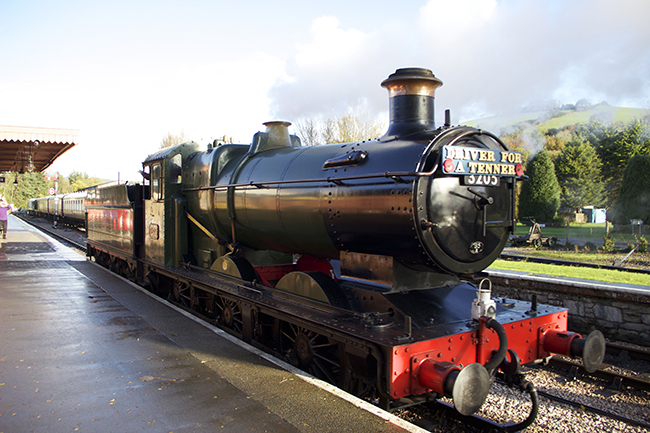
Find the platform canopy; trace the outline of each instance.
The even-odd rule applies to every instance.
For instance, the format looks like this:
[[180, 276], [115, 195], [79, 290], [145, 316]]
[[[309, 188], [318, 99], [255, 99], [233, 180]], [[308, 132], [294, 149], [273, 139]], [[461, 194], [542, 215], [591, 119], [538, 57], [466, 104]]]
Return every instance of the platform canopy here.
[[22, 172], [42, 172], [47, 168], [60, 156], [79, 142], [80, 130], [32, 127], [6, 126], [0, 125], [0, 173], [9, 171]]

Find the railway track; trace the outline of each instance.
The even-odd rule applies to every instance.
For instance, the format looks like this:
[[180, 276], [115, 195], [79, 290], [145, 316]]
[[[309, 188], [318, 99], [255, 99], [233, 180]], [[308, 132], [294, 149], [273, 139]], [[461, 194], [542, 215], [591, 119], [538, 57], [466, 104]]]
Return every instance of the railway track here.
[[[62, 230], [61, 228], [49, 228], [48, 226], [52, 225], [51, 222], [35, 218], [27, 217], [20, 214], [13, 214], [25, 222], [63, 243], [85, 253], [86, 251], [86, 246], [85, 241], [82, 241], [81, 237], [84, 236], [79, 229], [67, 228], [67, 227]], [[79, 236], [72, 236], [71, 233], [77, 233]]]
[[[618, 396], [627, 391], [641, 393], [647, 397], [650, 386], [650, 381], [642, 377], [634, 377], [608, 370], [613, 367], [608, 364], [595, 373], [587, 373], [578, 365], [561, 357], [554, 357], [548, 365], [531, 368], [534, 373], [551, 375], [559, 369], [565, 370], [566, 384], [556, 378], [548, 381], [556, 386], [529, 392], [528, 402], [521, 401], [519, 407], [503, 410], [504, 414], [485, 414], [481, 412], [468, 417], [460, 415], [447, 401], [436, 401], [428, 403], [414, 410], [419, 418], [415, 423], [433, 432], [443, 431], [472, 431], [495, 432], [534, 431], [546, 431], [547, 427], [540, 426], [532, 422], [537, 413], [557, 412], [559, 407], [564, 412], [576, 414], [564, 417], [566, 421], [583, 423], [587, 414], [594, 419], [599, 427], [595, 429], [586, 426], [582, 431], [605, 431], [610, 429], [603, 429], [602, 424], [608, 422], [626, 426], [621, 431], [650, 431], [649, 415], [642, 416], [625, 414], [625, 405], [618, 404], [610, 398], [594, 398], [593, 394]], [[499, 375], [491, 391], [497, 395], [512, 393], [513, 386], [508, 386]], [[579, 382], [596, 378], [599, 384], [594, 385], [604, 392], [591, 392], [578, 391], [580, 386]], [[625, 347], [625, 356], [646, 362], [648, 353], [646, 349], [637, 350]], [[504, 421], [506, 413], [516, 421]], [[615, 347], [619, 345], [613, 344], [611, 349], [617, 354]], [[464, 426], [461, 430], [454, 430], [458, 426]], [[581, 431], [578, 427], [569, 431]], [[473, 430], [466, 430], [466, 426]]]
[[[543, 413], [549, 410], [547, 405], [554, 404], [568, 408], [561, 410], [570, 413], [590, 413], [599, 419], [609, 419], [634, 428], [630, 431], [650, 430], [650, 424], [643, 420], [622, 414], [613, 409], [597, 407], [597, 404], [588, 404], [572, 395], [561, 396], [562, 392], [551, 389], [535, 391], [536, 404], [531, 405], [532, 395], [519, 391], [522, 397], [520, 407], [516, 408], [519, 412], [514, 417], [515, 421], [507, 421], [514, 416], [510, 412], [507, 416], [490, 413], [481, 413], [468, 417], [460, 415], [449, 402], [437, 400], [411, 409], [417, 413], [415, 423], [432, 432], [463, 432], [488, 431], [492, 432], [505, 431], [519, 431], [528, 425], [527, 418], [534, 418], [533, 411]], [[590, 375], [577, 364], [555, 357], [549, 365], [555, 370], [565, 369], [568, 373], [563, 376], [568, 382], [577, 383], [576, 379], [593, 378], [607, 384], [606, 388], [618, 394], [629, 388], [646, 393], [650, 390], [650, 381], [643, 378], [637, 378], [607, 370], [609, 366]], [[33, 222], [28, 218], [23, 218], [25, 221], [78, 250], [85, 251], [85, 246], [70, 237], [79, 238], [79, 233], [70, 229], [50, 228], [51, 222]], [[622, 345], [610, 343], [607, 350], [611, 354], [650, 362], [650, 350], [638, 350]], [[494, 398], [499, 399], [502, 392], [507, 393], [512, 391], [502, 383], [496, 383], [492, 390], [497, 394]], [[546, 431], [546, 427], [540, 427], [537, 420], [525, 431]], [[404, 417], [413, 423], [412, 414], [408, 413]], [[564, 385], [559, 389], [566, 390], [569, 386]], [[596, 431], [593, 427], [590, 431]], [[539, 409], [534, 406], [539, 405]]]
[[650, 275], [650, 270], [634, 268], [626, 268], [617, 266], [605, 265], [590, 263], [553, 259], [544, 258], [510, 254], [501, 254], [500, 258], [504, 260], [517, 261], [524, 261], [532, 263], [536, 263], [566, 266], [583, 267], [600, 269], [613, 270]]
[[645, 376], [635, 377], [617, 372], [612, 370], [614, 366], [607, 364], [603, 364], [603, 366], [594, 372], [590, 373], [583, 369], [582, 366], [564, 357], [556, 356], [549, 361], [549, 367], [560, 368], [568, 371], [567, 377], [572, 380], [578, 377], [578, 375], [591, 377], [600, 379], [608, 383], [610, 388], [617, 391], [630, 387], [641, 390], [650, 391], [650, 378]]

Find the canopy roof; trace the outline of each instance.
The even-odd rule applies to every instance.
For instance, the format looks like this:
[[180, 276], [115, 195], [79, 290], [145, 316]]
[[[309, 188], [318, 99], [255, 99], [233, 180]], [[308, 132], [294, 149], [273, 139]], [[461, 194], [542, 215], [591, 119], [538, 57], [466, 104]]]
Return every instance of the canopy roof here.
[[42, 172], [48, 167], [60, 156], [79, 142], [79, 130], [31, 127], [5, 126], [0, 125], [0, 173], [8, 171], [23, 172], [33, 171]]

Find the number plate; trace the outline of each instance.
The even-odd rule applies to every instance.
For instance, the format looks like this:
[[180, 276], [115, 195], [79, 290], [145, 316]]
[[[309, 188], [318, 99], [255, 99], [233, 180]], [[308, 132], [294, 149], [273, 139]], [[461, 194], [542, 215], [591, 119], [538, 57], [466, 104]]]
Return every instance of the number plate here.
[[461, 177], [461, 185], [478, 186], [500, 186], [500, 177], [493, 175], [467, 175]]

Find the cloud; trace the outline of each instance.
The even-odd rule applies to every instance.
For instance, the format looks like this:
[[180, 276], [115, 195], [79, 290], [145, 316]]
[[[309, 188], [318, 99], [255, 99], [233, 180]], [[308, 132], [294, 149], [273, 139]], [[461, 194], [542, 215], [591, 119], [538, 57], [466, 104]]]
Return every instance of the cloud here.
[[[264, 129], [262, 123], [271, 119], [268, 113], [270, 101], [266, 95], [273, 83], [285, 76], [283, 60], [264, 53], [253, 53], [246, 58], [232, 61], [217, 61], [194, 65], [171, 65], [165, 70], [139, 71], [98, 76], [93, 74], [93, 82], [61, 83], [62, 88], [68, 88], [67, 96], [38, 86], [32, 91], [41, 95], [40, 103], [44, 105], [41, 117], [56, 125], [82, 129], [81, 143], [58, 160], [51, 168], [66, 173], [79, 169], [79, 161], [91, 161], [92, 175], [109, 179], [121, 172], [122, 179], [137, 179], [136, 173], [145, 157], [157, 150], [163, 137], [168, 133], [177, 134], [183, 133], [192, 140], [205, 144], [224, 135], [234, 138], [236, 142], [248, 143], [255, 132]], [[58, 111], [58, 116], [51, 114]]]
[[488, 0], [430, 0], [420, 8], [419, 12], [365, 32], [352, 28], [343, 28], [335, 17], [319, 17], [312, 22], [310, 40], [296, 45], [295, 55], [287, 62], [290, 79], [273, 87], [269, 93], [275, 114], [290, 119], [341, 112], [365, 99], [371, 111], [378, 113], [387, 110], [387, 96], [378, 84], [397, 68], [419, 66], [431, 69], [445, 84], [436, 94], [436, 117], [439, 125], [445, 108], [452, 109], [452, 122], [518, 111], [524, 106], [556, 99], [564, 103], [574, 103], [580, 99], [650, 109], [650, 28], [642, 18], [650, 15], [650, 3], [638, 0], [626, 0], [621, 2], [577, 0], [566, 2], [529, 1], [519, 2]]

